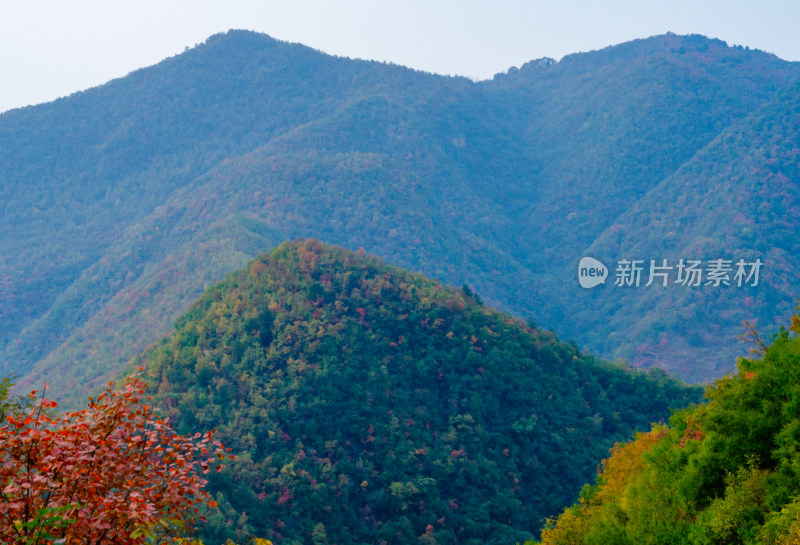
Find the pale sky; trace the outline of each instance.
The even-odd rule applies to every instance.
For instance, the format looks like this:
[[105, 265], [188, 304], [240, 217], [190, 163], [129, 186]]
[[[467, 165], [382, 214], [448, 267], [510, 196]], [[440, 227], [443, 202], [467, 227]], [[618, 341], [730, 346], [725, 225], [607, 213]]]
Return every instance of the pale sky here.
[[559, 58], [570, 53], [590, 50], [670, 31], [680, 34], [697, 33], [771, 52], [786, 60], [800, 60], [800, 40], [797, 28], [800, 21], [800, 4], [797, 0], [763, 1], [717, 0], [601, 0], [499, 0], [487, 1], [465, 0], [295, 0], [283, 2], [267, 0], [142, 0], [124, 2], [117, 0], [0, 0], [0, 111], [52, 100], [105, 82], [178, 53], [216, 33], [235, 28], [255, 30], [283, 40], [298, 42], [335, 55], [387, 61], [440, 74], [455, 74], [482, 79], [540, 57]]

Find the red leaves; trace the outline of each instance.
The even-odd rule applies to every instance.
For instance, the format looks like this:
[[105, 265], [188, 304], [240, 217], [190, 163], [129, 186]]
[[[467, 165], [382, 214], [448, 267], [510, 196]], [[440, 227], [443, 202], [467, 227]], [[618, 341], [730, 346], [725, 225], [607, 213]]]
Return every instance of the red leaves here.
[[451, 459], [455, 459], [457, 458], [466, 456], [466, 452], [464, 448], [459, 448], [461, 449], [455, 449], [451, 451], [450, 456]]
[[[209, 450], [210, 433], [189, 438], [175, 434], [164, 421], [153, 419], [151, 408], [138, 403], [147, 386], [136, 375], [128, 379], [122, 392], [110, 387], [84, 410], [51, 418], [43, 410], [57, 407], [57, 402], [42, 398], [29, 414], [7, 416], [8, 425], [0, 429], [0, 481], [3, 485], [0, 497], [0, 543], [20, 543], [45, 531], [56, 539], [39, 543], [113, 543], [123, 545], [137, 545], [145, 542], [143, 529], [151, 528], [157, 520], [185, 521], [193, 506], [205, 496], [203, 488], [207, 482], [200, 475], [208, 471], [209, 457], [223, 459], [227, 450], [219, 441]], [[213, 508], [216, 502], [210, 501], [206, 504]], [[58, 512], [56, 519], [47, 514]]]
[[282, 505], [288, 503], [294, 497], [291, 493], [287, 486], [281, 486], [281, 493], [280, 497], [276, 501], [276, 505]]

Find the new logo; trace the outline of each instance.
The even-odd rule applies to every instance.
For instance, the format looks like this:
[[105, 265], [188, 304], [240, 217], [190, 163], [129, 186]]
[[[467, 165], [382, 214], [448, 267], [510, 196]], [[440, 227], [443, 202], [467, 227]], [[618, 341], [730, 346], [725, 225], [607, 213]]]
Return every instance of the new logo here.
[[580, 285], [584, 288], [593, 288], [599, 284], [603, 284], [608, 275], [608, 269], [603, 263], [598, 260], [591, 257], [583, 257], [580, 261], [578, 269], [578, 278]]

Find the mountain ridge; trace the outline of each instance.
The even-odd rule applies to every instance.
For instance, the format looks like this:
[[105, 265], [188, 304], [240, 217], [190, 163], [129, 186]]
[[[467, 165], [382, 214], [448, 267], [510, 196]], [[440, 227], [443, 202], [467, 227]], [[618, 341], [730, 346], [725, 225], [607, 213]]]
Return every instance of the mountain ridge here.
[[[396, 263], [459, 284], [467, 281], [491, 304], [537, 320], [593, 349], [607, 350], [597, 338], [614, 333], [605, 328], [587, 337], [582, 295], [575, 291], [573, 263], [619, 217], [726, 128], [759, 107], [800, 73], [797, 63], [695, 37], [659, 36], [628, 46], [572, 56], [536, 72], [542, 77], [528, 82], [528, 68], [482, 82], [427, 74], [383, 63], [336, 58], [246, 31], [219, 35], [193, 50], [70, 99], [0, 115], [0, 221], [7, 235], [0, 243], [0, 365], [5, 373], [71, 368], [79, 376], [81, 364], [108, 372], [134, 354], [132, 346], [153, 341], [204, 287], [176, 275], [174, 293], [164, 301], [170, 317], [153, 306], [141, 340], [122, 320], [120, 336], [97, 331], [113, 299], [146, 282], [143, 271], [168, 270], [171, 252], [191, 253], [190, 245], [212, 244], [214, 226], [233, 226], [243, 216], [265, 225], [261, 244], [274, 245], [279, 237], [314, 236], [355, 249], [362, 246]], [[196, 272], [209, 284], [259, 252], [245, 227], [230, 240], [251, 240], [228, 266]], [[694, 380], [707, 380], [737, 349], [726, 346], [717, 363], [678, 372]], [[117, 339], [100, 351], [119, 355], [105, 363], [78, 336]], [[631, 63], [629, 50], [649, 48], [658, 53]], [[667, 353], [644, 360], [641, 365], [671, 366]], [[767, 309], [756, 309], [762, 323], [781, 320]], [[636, 352], [629, 348], [615, 354], [632, 360]], [[118, 264], [103, 274], [103, 263]]]

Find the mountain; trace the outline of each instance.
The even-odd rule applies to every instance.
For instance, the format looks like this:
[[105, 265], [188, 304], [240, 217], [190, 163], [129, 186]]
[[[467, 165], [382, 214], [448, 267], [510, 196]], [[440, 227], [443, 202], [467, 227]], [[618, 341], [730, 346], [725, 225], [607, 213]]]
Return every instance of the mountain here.
[[212, 478], [209, 487], [219, 505], [200, 534], [207, 544], [254, 535], [285, 543], [395, 543], [419, 539], [427, 543], [511, 543], [530, 538], [548, 517], [569, 503], [613, 444], [667, 416], [669, 411], [700, 400], [700, 388], [688, 388], [656, 369], [646, 373], [611, 365], [557, 340], [552, 332], [531, 328], [511, 316], [483, 306], [475, 295], [388, 265], [377, 258], [308, 240], [282, 244], [207, 291], [178, 322], [174, 332], [132, 362], [149, 372], [153, 403], [180, 434], [213, 428], [238, 458], [231, 468]]
[[542, 544], [614, 543], [620, 545], [637, 544], [700, 543], [735, 545], [772, 545], [796, 543], [800, 537], [799, 501], [800, 483], [800, 453], [798, 446], [800, 375], [797, 368], [800, 357], [800, 319], [795, 314], [790, 331], [783, 329], [769, 341], [759, 340], [758, 356], [738, 361], [738, 373], [715, 382], [708, 390], [709, 403], [675, 413], [670, 420], [670, 427], [658, 426], [629, 443], [617, 445], [608, 459], [604, 461], [595, 485], [585, 487], [578, 503], [568, 509], [542, 533]]
[[[610, 358], [622, 357], [641, 367], [657, 364], [691, 381], [704, 381], [727, 374], [736, 356], [745, 355], [747, 348], [736, 340], [743, 320], [756, 320], [763, 328], [785, 322], [799, 293], [799, 264], [790, 257], [798, 249], [791, 233], [796, 206], [792, 196], [799, 179], [794, 148], [799, 139], [796, 66], [788, 67], [760, 52], [752, 53], [701, 37], [667, 35], [636, 41], [589, 54], [571, 56], [544, 68], [535, 63], [501, 79], [517, 86], [510, 91], [536, 98], [540, 87], [553, 87], [552, 99], [528, 108], [533, 113], [528, 130], [530, 145], [547, 151], [540, 173], [539, 200], [525, 210], [531, 228], [521, 236], [516, 252], [530, 270], [546, 271], [546, 292], [556, 297], [568, 314], [543, 318], [562, 332]], [[646, 268], [651, 259], [676, 265], [681, 258], [707, 261], [720, 258], [734, 261], [743, 258], [765, 261], [760, 286], [740, 289], [690, 288], [675, 285], [675, 270], [668, 288], [627, 289], [611, 287], [616, 261], [641, 259]], [[611, 268], [608, 285], [592, 290], [579, 289], [573, 281], [581, 256], [596, 256]], [[763, 78], [789, 69], [792, 77]], [[759, 73], [755, 80], [744, 75]]]
[[[605, 356], [625, 358], [642, 367], [660, 366], [693, 381], [719, 376], [744, 349], [727, 335], [742, 318], [757, 319], [762, 326], [779, 323], [789, 311], [784, 302], [798, 280], [796, 264], [789, 258], [795, 245], [789, 229], [771, 230], [790, 211], [795, 108], [790, 91], [800, 68], [771, 55], [696, 36], [658, 36], [554, 61], [540, 60], [483, 82], [426, 74], [393, 65], [340, 58], [250, 32], [230, 31], [182, 54], [109, 83], [47, 104], [0, 114], [0, 294], [0, 373], [21, 375], [27, 385], [59, 377], [68, 388], [92, 389], [116, 373], [129, 358], [160, 336], [206, 287], [286, 238], [315, 237], [353, 249], [364, 248], [397, 264], [457, 285], [467, 282], [489, 303], [541, 323]], [[666, 206], [662, 218], [685, 218], [685, 201], [675, 197], [676, 185], [694, 191], [686, 172], [730, 195], [755, 168], [781, 176], [766, 190], [749, 191], [752, 206], [737, 221], [754, 222], [739, 238], [725, 238], [724, 249], [745, 250], [766, 260], [763, 285], [744, 291], [696, 290], [694, 306], [685, 310], [685, 291], [580, 289], [575, 279], [578, 259], [598, 250], [609, 266], [623, 258], [657, 259], [663, 255], [644, 255], [662, 233], [646, 229], [648, 202]], [[728, 201], [704, 215], [701, 207], [693, 215], [697, 244], [687, 246], [674, 236], [663, 256], [718, 258], [717, 226], [725, 223], [739, 203]], [[775, 138], [785, 147], [776, 156], [765, 156]], [[777, 132], [747, 127], [761, 118]], [[737, 131], [759, 140], [720, 139]], [[694, 358], [685, 346], [703, 346]], [[628, 239], [613, 238], [624, 228]], [[732, 166], [717, 172], [721, 160]], [[736, 159], [749, 153], [750, 164]], [[673, 233], [663, 221], [656, 227]]]
[[[711, 376], [721, 376], [730, 370], [730, 362], [719, 361], [713, 338], [724, 339], [731, 346], [743, 320], [757, 318], [762, 328], [771, 323], [765, 309], [771, 309], [771, 315], [788, 316], [797, 300], [800, 283], [800, 246], [792, 234], [800, 231], [800, 156], [797, 151], [800, 140], [800, 80], [785, 88], [772, 100], [742, 120], [728, 127], [676, 171], [615, 220], [615, 224], [595, 240], [588, 252], [597, 256], [629, 255], [650, 258], [670, 258], [673, 266], [681, 257], [730, 260], [732, 267], [739, 260], [764, 262], [757, 287], [706, 289], [672, 287], [654, 290], [634, 300], [615, 301], [612, 293], [602, 292], [592, 299], [582, 301], [604, 309], [616, 304], [620, 308], [607, 326], [611, 331], [628, 330], [628, 338], [614, 335], [592, 343], [604, 354], [656, 353], [671, 360], [673, 370], [684, 376], [691, 376], [697, 361], [707, 362], [706, 368]], [[633, 323], [628, 317], [645, 313], [653, 316], [645, 328]], [[593, 330], [600, 322], [595, 318], [606, 313], [602, 312], [587, 322], [587, 329]], [[697, 323], [710, 325], [698, 330]]]

